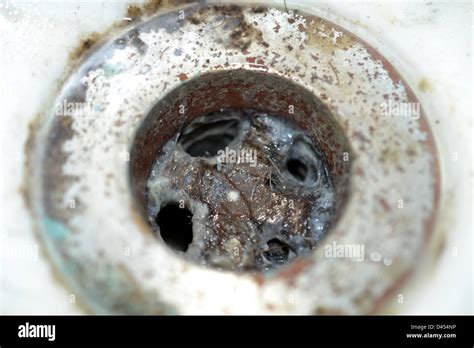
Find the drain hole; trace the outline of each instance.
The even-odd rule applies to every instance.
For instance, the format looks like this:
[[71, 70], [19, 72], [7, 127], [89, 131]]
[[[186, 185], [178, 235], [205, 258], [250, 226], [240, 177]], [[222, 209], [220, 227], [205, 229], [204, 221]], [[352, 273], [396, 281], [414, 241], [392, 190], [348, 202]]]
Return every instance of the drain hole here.
[[[313, 187], [318, 184], [318, 180], [324, 175], [325, 169], [321, 159], [314, 147], [310, 144], [308, 139], [297, 139], [292, 145], [288, 154], [284, 172], [301, 186], [308, 187]], [[322, 181], [327, 179], [321, 178]]]
[[273, 238], [267, 242], [268, 250], [264, 252], [265, 258], [272, 263], [277, 265], [281, 265], [287, 263], [290, 257], [290, 252], [291, 250], [289, 246], [285, 243], [276, 238]]
[[[348, 149], [344, 135], [326, 107], [315, 96], [288, 80], [269, 74], [243, 70], [234, 70], [199, 76], [182, 84], [155, 105], [138, 130], [131, 156], [131, 175], [134, 191], [141, 202], [146, 203], [142, 207], [156, 234], [160, 234], [167, 246], [179, 252], [187, 260], [204, 267], [241, 272], [266, 272], [283, 267], [295, 259], [312, 253], [336, 221], [344, 204], [349, 165], [342, 162], [341, 151]], [[176, 110], [182, 105], [189, 105], [188, 112], [176, 116]], [[185, 199], [190, 210], [180, 209], [177, 201]], [[288, 114], [290, 100], [296, 103], [295, 114]]]
[[212, 114], [203, 118], [199, 118], [186, 127], [186, 133], [180, 137], [179, 142], [187, 153], [194, 157], [212, 157], [216, 156], [219, 150], [224, 149], [235, 139], [238, 133], [238, 128], [239, 122], [234, 119], [229, 120], [223, 119], [221, 114], [218, 116]]
[[306, 178], [308, 172], [308, 168], [304, 163], [297, 159], [290, 159], [287, 163], [287, 168], [289, 172], [293, 175], [293, 177], [302, 182], [304, 182]]
[[157, 216], [156, 221], [160, 229], [160, 234], [166, 244], [175, 250], [186, 252], [190, 243], [191, 243], [193, 238], [192, 227], [192, 213], [186, 208], [180, 208], [178, 204], [172, 203], [161, 208]]
[[223, 134], [219, 135], [211, 135], [205, 138], [195, 142], [185, 149], [187, 153], [194, 157], [212, 157], [217, 155], [218, 150], [223, 149], [234, 139], [231, 135], [227, 134]]

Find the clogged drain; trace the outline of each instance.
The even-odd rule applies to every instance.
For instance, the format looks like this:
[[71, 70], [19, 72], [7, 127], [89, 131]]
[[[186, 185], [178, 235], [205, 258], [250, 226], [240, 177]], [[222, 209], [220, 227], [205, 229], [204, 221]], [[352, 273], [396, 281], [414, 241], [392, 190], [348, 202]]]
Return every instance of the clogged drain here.
[[156, 236], [176, 252], [183, 254], [186, 259], [204, 266], [237, 271], [265, 271], [280, 267], [312, 251], [327, 232], [334, 215], [335, 191], [325, 157], [313, 139], [296, 125], [281, 117], [254, 109], [221, 109], [207, 115], [196, 118], [190, 122], [172, 139], [166, 143], [154, 161], [147, 183], [147, 209], [148, 217]]

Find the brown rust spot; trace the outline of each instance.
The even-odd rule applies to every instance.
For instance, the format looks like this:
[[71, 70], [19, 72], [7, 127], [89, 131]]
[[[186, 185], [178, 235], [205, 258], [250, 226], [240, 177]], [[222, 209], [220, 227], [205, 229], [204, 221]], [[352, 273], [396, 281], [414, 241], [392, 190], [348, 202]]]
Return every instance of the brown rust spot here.
[[238, 17], [241, 21], [241, 22], [238, 28], [233, 31], [230, 36], [231, 39], [229, 43], [229, 47], [239, 49], [243, 51], [249, 48], [253, 42], [263, 42], [261, 30], [252, 25], [247, 22], [242, 14]]
[[180, 80], [180, 81], [184, 81], [188, 79], [188, 78], [187, 74], [183, 73], [180, 73], [178, 76]]
[[382, 207], [385, 212], [389, 212], [391, 209], [390, 205], [389, 205], [383, 197], [379, 197], [379, 201]]
[[266, 303], [265, 305], [266, 309], [271, 311], [275, 310], [276, 306], [274, 304], [270, 303]]
[[[270, 46], [264, 41], [262, 32], [254, 24], [247, 21], [244, 15], [242, 7], [235, 5], [215, 5], [210, 7], [203, 7], [194, 13], [190, 18], [190, 23], [195, 24], [206, 23], [210, 22], [213, 17], [218, 18], [223, 16], [224, 19], [215, 27], [221, 27], [225, 30], [230, 31], [229, 40], [225, 40], [227, 48], [239, 49], [241, 52], [245, 53], [252, 43], [258, 43], [266, 47]], [[249, 10], [255, 13], [260, 13], [266, 9], [262, 8], [257, 10], [253, 9]]]
[[[100, 33], [94, 32], [89, 33], [82, 38], [77, 46], [69, 53], [69, 57], [72, 67], [82, 58], [91, 52], [93, 48], [97, 47], [100, 41], [102, 42], [111, 37], [119, 30], [131, 25], [130, 21], [125, 21], [121, 19], [115, 22], [108, 28], [104, 31]], [[171, 1], [172, 0], [165, 1], [161, 0], [152, 0], [142, 5], [129, 5], [126, 11], [125, 17], [131, 18], [132, 22], [140, 17], [153, 14], [153, 13], [158, 12], [158, 9], [176, 6], [182, 4], [191, 3], [188, 1], [177, 0]], [[140, 46], [140, 41], [137, 35], [132, 35], [132, 39], [136, 41], [137, 45]]]
[[92, 32], [82, 39], [80, 41], [78, 45], [70, 52], [69, 57], [70, 60], [73, 61], [79, 60], [82, 57], [87, 53], [91, 51], [90, 50], [100, 39], [102, 35], [96, 32]]
[[331, 308], [320, 306], [322, 307], [317, 307], [317, 308], [313, 310], [314, 315], [340, 315], [344, 314], [342, 311]]
[[435, 246], [434, 255], [434, 259], [438, 261], [441, 257], [442, 253], [444, 252], [447, 247], [447, 245], [446, 234], [443, 234], [439, 236], [437, 242]]
[[193, 3], [197, 1], [181, 0], [149, 0], [142, 4], [132, 4], [128, 6], [125, 15], [133, 21], [135, 21], [147, 16], [153, 15], [160, 10], [164, 9]]
[[25, 168], [22, 183], [19, 190], [22, 195], [25, 204], [28, 209], [31, 210], [31, 195], [28, 188], [30, 176], [33, 170], [31, 160], [31, 154], [33, 153], [35, 146], [35, 135], [37, 130], [40, 126], [41, 115], [37, 115], [29, 122], [28, 126], [27, 139], [24, 145], [25, 161]]
[[298, 30], [307, 32], [308, 38], [308, 45], [313, 45], [319, 48], [324, 54], [331, 55], [336, 49], [343, 50], [347, 50], [353, 46], [356, 42], [356, 39], [341, 28], [333, 24], [321, 19], [314, 19], [306, 23], [306, 27], [302, 26], [298, 26]]
[[142, 8], [138, 5], [129, 5], [127, 8], [126, 12], [126, 16], [132, 19], [133, 20], [135, 20], [141, 17], [142, 15]]
[[[97, 47], [100, 42], [104, 42], [115, 34], [119, 30], [121, 30], [131, 25], [132, 22], [121, 19], [115, 22], [109, 27], [101, 33], [93, 32], [87, 34], [80, 40], [78, 45], [69, 53], [70, 67], [63, 76], [67, 76], [74, 68], [81, 59], [93, 51], [91, 50]], [[135, 9], [136, 5], [130, 5], [125, 14], [125, 17], [129, 17], [133, 20], [134, 19], [133, 14], [138, 11]], [[141, 46], [137, 34], [134, 38], [132, 33], [132, 39], [136, 41], [137, 45]], [[149, 3], [142, 5], [149, 10], [153, 7]], [[167, 1], [168, 4], [174, 3], [179, 3], [179, 1]], [[140, 14], [148, 13], [141, 10]], [[154, 3], [157, 1], [150, 1], [150, 3]]]
[[296, 260], [290, 265], [278, 273], [278, 277], [279, 277], [286, 281], [290, 286], [294, 285], [296, 280], [299, 276], [299, 274], [303, 272], [307, 267], [311, 265], [311, 261], [304, 259], [298, 259], [300, 260]]
[[418, 85], [418, 89], [419, 87], [420, 91], [425, 93], [431, 91], [432, 88], [431, 85], [427, 79], [428, 78], [423, 78], [419, 81]]
[[253, 273], [253, 278], [256, 283], [259, 287], [262, 287], [265, 283], [265, 277], [260, 273], [255, 273], [254, 275]]
[[265, 7], [261, 6], [256, 6], [258, 7], [252, 7], [251, 10], [252, 13], [262, 13], [266, 12], [267, 9]]
[[190, 16], [192, 17], [189, 17], [189, 20], [192, 24], [197, 25], [201, 23], [201, 20], [198, 18], [194, 16]]

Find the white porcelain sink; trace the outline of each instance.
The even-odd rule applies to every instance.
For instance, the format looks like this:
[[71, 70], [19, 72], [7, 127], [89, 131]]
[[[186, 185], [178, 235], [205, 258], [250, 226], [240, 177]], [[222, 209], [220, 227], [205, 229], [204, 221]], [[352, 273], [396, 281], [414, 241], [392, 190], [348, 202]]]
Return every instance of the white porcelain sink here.
[[[472, 73], [473, 5], [469, 2], [405, 1], [384, 2], [372, 1], [288, 1], [284, 5], [282, 1], [265, 1], [292, 9], [298, 9], [332, 21], [361, 38], [383, 55], [409, 84], [424, 108], [438, 148], [441, 171], [440, 202], [433, 241], [429, 245], [430, 257], [422, 258], [411, 279], [377, 312], [387, 314], [472, 314], [474, 310], [473, 285], [473, 225], [472, 221], [473, 195], [473, 78]], [[102, 33], [117, 21], [129, 22], [125, 14], [129, 2], [71, 1], [49, 1], [15, 2], [0, 0], [0, 103], [3, 107], [0, 123], [2, 158], [1, 164], [0, 243], [0, 314], [83, 314], [87, 312], [81, 304], [81, 298], [72, 293], [52, 266], [34, 230], [34, 222], [25, 205], [23, 184], [25, 172], [25, 144], [28, 138], [30, 122], [53, 100], [66, 77], [71, 64], [70, 53], [92, 32]]]

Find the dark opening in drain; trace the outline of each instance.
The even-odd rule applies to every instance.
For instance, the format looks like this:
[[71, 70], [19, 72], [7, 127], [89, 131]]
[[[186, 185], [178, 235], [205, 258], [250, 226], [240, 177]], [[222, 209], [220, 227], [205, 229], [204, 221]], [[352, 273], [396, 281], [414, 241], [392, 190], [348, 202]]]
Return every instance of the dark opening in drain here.
[[[167, 245], [182, 253], [186, 259], [204, 266], [237, 271], [264, 271], [284, 266], [296, 258], [312, 252], [340, 215], [348, 186], [349, 163], [343, 162], [343, 154], [350, 151], [345, 137], [329, 111], [314, 95], [289, 81], [274, 75], [243, 70], [206, 74], [188, 81], [162, 99], [150, 112], [137, 133], [131, 156], [131, 172], [132, 184], [138, 198], [143, 204], [144, 212], [153, 229], [158, 230]], [[167, 204], [170, 200], [187, 203], [188, 210]], [[182, 105], [186, 106], [186, 114], [176, 113]]]
[[301, 161], [297, 159], [290, 159], [287, 163], [287, 168], [290, 173], [298, 180], [300, 181], [304, 181], [308, 172], [308, 169], [306, 165]]
[[281, 265], [287, 263], [290, 257], [290, 252], [291, 250], [289, 246], [285, 243], [276, 238], [273, 238], [267, 242], [268, 250], [264, 252], [264, 255], [267, 260], [274, 264]]
[[160, 229], [160, 234], [166, 244], [174, 250], [186, 252], [190, 243], [191, 243], [193, 238], [192, 225], [192, 213], [186, 208], [180, 208], [179, 204], [170, 203], [161, 208], [156, 218], [156, 222]]
[[181, 135], [179, 139], [179, 143], [182, 144], [184, 150], [190, 155], [194, 157], [211, 157], [216, 156], [219, 150], [225, 149], [235, 138], [237, 134], [238, 121], [233, 119], [228, 119], [217, 117], [213, 117], [212, 115], [203, 119], [193, 122], [191, 126], [187, 127]]

